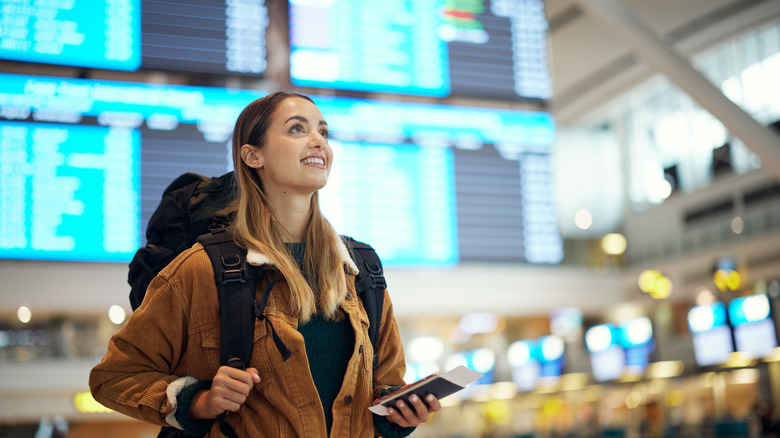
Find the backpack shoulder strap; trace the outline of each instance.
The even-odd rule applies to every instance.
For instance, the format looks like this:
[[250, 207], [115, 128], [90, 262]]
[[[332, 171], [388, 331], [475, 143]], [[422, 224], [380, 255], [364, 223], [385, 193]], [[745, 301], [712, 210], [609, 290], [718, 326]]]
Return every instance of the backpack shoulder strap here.
[[383, 272], [381, 261], [373, 248], [369, 245], [347, 236], [342, 236], [343, 241], [349, 250], [354, 262], [358, 266], [359, 272], [355, 280], [356, 292], [362, 301], [369, 320], [369, 335], [374, 350], [373, 365], [375, 369], [378, 365], [377, 346], [385, 293], [387, 285]]
[[253, 346], [255, 316], [254, 311], [255, 291], [257, 276], [257, 269], [246, 262], [246, 250], [237, 246], [228, 227], [212, 228], [209, 233], [199, 236], [198, 240], [204, 247], [211, 261], [219, 294], [220, 320], [221, 325], [220, 336], [220, 364], [243, 369], [249, 362]]
[[[226, 216], [214, 217], [214, 223], [209, 228], [209, 232], [198, 237], [197, 241], [204, 246], [212, 264], [219, 295], [220, 327], [220, 364], [244, 370], [249, 363], [254, 343], [254, 330], [255, 318], [263, 318], [262, 313], [275, 280], [267, 285], [262, 297], [262, 305], [258, 306], [255, 297], [259, 268], [246, 262], [247, 251], [237, 246], [233, 240], [232, 229], [226, 225]], [[226, 420], [227, 410], [216, 417], [222, 434], [229, 438], [239, 438], [233, 427]], [[274, 341], [285, 362], [292, 354], [277, 335], [270, 321], [266, 320], [270, 326]]]

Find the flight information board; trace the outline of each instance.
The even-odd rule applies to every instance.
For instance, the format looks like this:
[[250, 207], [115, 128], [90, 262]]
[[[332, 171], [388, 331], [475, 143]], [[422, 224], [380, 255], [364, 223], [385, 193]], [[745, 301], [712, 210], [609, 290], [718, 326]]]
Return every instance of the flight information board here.
[[[449, 148], [427, 148], [415, 145], [401, 145], [351, 142], [331, 141], [335, 157], [328, 185], [321, 191], [320, 198], [322, 209], [336, 229], [349, 230], [365, 242], [377, 242], [381, 247], [382, 257], [397, 265], [411, 266], [453, 264], [458, 261], [455, 195], [454, 191], [453, 154]], [[372, 215], [371, 221], [366, 221], [366, 215]]]
[[26, 1], [0, 0], [0, 59], [133, 71], [140, 67], [140, 0], [97, 0], [91, 1], [61, 0], [32, 2]]
[[0, 200], [0, 252], [4, 258], [59, 260], [87, 260], [128, 261], [139, 246], [139, 171], [140, 138], [137, 132], [127, 129], [98, 126], [64, 126], [50, 123], [0, 122], [0, 184], [3, 194]]
[[266, 70], [266, 54], [265, 33], [268, 23], [268, 13], [263, 0], [226, 0], [222, 2], [211, 0], [141, 0], [141, 63], [144, 68], [206, 73], [259, 75]]
[[267, 68], [265, 36], [268, 23], [268, 12], [263, 0], [226, 0], [222, 2], [207, 0], [102, 0], [86, 1], [64, 0], [37, 1], [0, 0], [0, 59], [106, 69], [133, 71], [143, 68], [217, 74], [261, 75]]
[[[0, 258], [97, 261], [127, 261], [143, 242], [143, 232], [166, 186], [182, 172], [195, 172], [215, 177], [231, 169], [230, 140], [236, 117], [249, 102], [266, 94], [259, 91], [0, 74], [0, 120], [2, 132], [0, 202]], [[564, 255], [552, 195], [549, 150], [554, 140], [554, 119], [546, 113], [314, 96], [315, 101], [330, 125], [335, 158], [329, 184], [322, 192], [321, 207], [338, 231], [372, 244], [389, 267], [450, 266], [459, 262], [497, 261], [502, 262], [559, 263]]]
[[547, 24], [542, 0], [436, 0], [368, 2], [357, 0], [291, 0], [289, 4], [290, 74], [292, 83], [299, 86], [332, 88], [374, 92], [389, 92], [440, 97], [452, 95], [471, 95], [480, 97], [546, 99], [551, 97], [552, 91], [547, 59]]

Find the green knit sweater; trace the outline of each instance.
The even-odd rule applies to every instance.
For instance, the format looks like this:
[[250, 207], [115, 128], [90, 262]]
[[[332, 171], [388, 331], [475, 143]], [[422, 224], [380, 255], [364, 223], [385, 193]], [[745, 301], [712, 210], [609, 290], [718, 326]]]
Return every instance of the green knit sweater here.
[[[304, 337], [306, 351], [312, 376], [323, 406], [326, 423], [329, 437], [333, 419], [332, 406], [343, 383], [343, 379], [354, 348], [355, 339], [354, 332], [348, 319], [344, 318], [338, 321], [326, 320], [319, 314], [312, 317], [307, 323], [298, 326], [298, 330]], [[415, 428], [404, 428], [389, 423], [385, 417], [374, 415], [375, 425], [380, 435], [389, 438], [398, 438], [405, 437], [412, 433]], [[305, 249], [305, 243], [287, 243], [288, 248], [303, 272]], [[399, 386], [384, 390], [382, 395], [399, 388]]]
[[[344, 318], [338, 321], [327, 320], [317, 313], [307, 323], [299, 325], [298, 330], [304, 337], [306, 351], [313, 380], [323, 406], [327, 428], [329, 432], [333, 422], [332, 406], [341, 388], [348, 364], [354, 349], [354, 332], [348, 319]], [[289, 243], [288, 247], [303, 271], [304, 243]]]

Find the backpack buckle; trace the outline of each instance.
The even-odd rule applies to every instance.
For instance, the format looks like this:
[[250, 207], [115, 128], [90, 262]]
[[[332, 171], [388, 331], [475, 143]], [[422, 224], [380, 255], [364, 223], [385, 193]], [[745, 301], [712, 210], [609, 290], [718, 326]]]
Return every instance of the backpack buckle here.
[[247, 271], [240, 269], [229, 269], [227, 270], [221, 271], [219, 277], [216, 281], [220, 284], [234, 283], [236, 282], [245, 283], [247, 280], [247, 275], [244, 273]]
[[380, 274], [370, 274], [370, 276], [371, 280], [374, 285], [374, 287], [379, 287], [383, 290], [387, 288], [387, 284], [385, 278]]
[[371, 288], [381, 287], [383, 289], [387, 289], [387, 284], [385, 279], [382, 273], [382, 269], [380, 265], [376, 264], [372, 264], [368, 262], [363, 262], [368, 272], [368, 277], [372, 284]]
[[222, 256], [222, 265], [225, 269], [219, 272], [219, 278], [217, 280], [219, 284], [235, 283], [236, 282], [244, 283], [248, 280], [248, 276], [246, 270], [241, 268], [241, 259], [238, 254], [226, 254]]

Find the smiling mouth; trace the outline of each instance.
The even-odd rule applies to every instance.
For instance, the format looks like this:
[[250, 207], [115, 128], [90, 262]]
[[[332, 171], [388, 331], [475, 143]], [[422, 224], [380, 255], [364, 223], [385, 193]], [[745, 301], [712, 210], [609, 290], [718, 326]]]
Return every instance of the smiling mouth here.
[[301, 163], [306, 165], [311, 164], [313, 164], [322, 166], [326, 165], [323, 159], [314, 157], [310, 157], [303, 160], [301, 160]]

